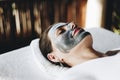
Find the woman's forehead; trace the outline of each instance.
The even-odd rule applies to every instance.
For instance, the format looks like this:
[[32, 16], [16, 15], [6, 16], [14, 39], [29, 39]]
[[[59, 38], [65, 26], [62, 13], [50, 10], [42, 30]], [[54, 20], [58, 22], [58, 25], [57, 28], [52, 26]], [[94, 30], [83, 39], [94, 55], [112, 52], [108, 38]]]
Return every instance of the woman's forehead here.
[[54, 24], [50, 30], [53, 30], [58, 28], [67, 24], [68, 23], [61, 23], [63, 22]]
[[63, 26], [67, 24], [67, 23], [60, 22], [62, 23], [57, 23], [52, 26], [48, 33], [49, 37], [51, 34], [54, 34], [54, 31], [61, 26]]

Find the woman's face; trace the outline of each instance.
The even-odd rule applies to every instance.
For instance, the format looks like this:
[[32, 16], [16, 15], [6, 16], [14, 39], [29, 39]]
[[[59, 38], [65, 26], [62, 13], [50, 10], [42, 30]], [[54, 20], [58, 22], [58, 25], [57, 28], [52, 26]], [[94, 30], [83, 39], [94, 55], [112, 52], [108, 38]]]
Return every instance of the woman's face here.
[[65, 53], [67, 53], [78, 44], [79, 44], [81, 40], [85, 38], [86, 36], [90, 34], [90, 33], [84, 30], [76, 25], [72, 22], [70, 23], [58, 23], [52, 26], [53, 27], [49, 30], [48, 35], [51, 41], [55, 46], [56, 48]]

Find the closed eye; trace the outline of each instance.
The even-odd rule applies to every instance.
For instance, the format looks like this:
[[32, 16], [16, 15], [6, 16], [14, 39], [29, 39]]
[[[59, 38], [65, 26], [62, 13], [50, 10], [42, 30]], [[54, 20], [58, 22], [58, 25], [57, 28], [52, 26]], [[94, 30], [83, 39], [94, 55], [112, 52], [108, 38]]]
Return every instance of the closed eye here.
[[59, 29], [58, 32], [59, 35], [64, 33], [65, 31], [65, 29]]
[[[65, 31], [66, 33], [66, 26], [65, 25], [58, 27], [56, 30], [56, 36], [58, 36], [64, 33]], [[67, 24], [66, 23], [66, 25], [67, 25]]]

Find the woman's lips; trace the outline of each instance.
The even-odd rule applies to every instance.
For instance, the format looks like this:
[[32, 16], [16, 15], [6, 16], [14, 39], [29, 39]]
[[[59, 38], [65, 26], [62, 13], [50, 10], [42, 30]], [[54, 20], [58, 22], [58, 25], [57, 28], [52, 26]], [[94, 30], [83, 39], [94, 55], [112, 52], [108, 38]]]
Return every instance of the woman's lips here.
[[82, 29], [80, 28], [75, 28], [73, 31], [72, 36], [76, 36], [80, 31], [80, 33], [85, 30]]

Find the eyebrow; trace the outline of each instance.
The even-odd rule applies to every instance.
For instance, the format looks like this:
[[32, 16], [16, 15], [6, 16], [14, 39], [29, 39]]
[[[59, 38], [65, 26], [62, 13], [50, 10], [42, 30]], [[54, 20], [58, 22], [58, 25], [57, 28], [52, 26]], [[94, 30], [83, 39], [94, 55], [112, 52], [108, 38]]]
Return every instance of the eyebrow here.
[[69, 24], [70, 23], [67, 23], [58, 27], [57, 28], [57, 29], [63, 26], [65, 26]]
[[57, 27], [55, 32], [58, 34], [57, 31], [61, 29], [62, 26], [65, 26], [69, 24], [70, 23], [65, 23], [67, 24], [62, 25], [58, 27]]

